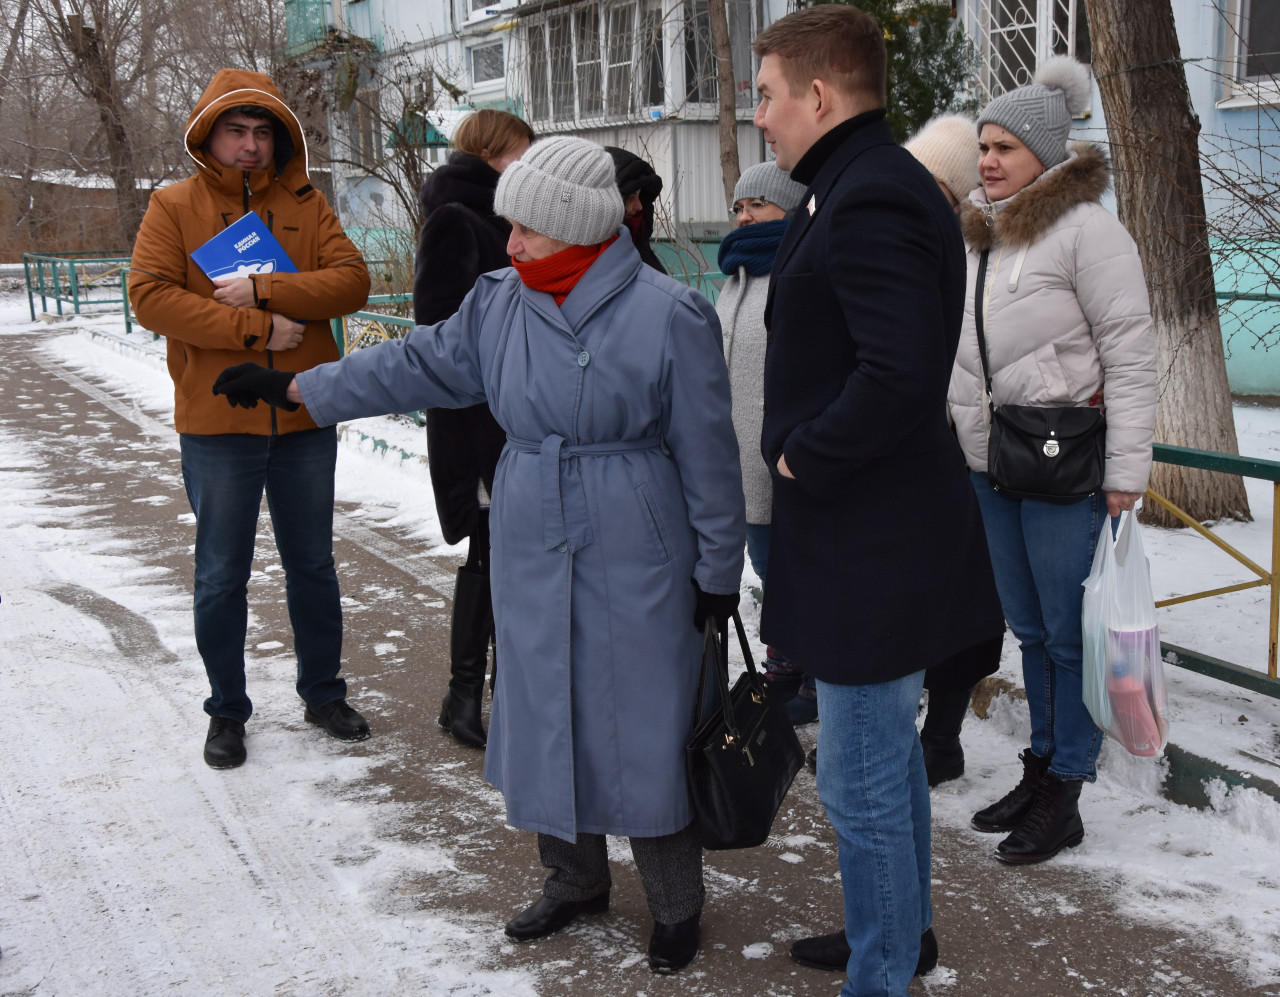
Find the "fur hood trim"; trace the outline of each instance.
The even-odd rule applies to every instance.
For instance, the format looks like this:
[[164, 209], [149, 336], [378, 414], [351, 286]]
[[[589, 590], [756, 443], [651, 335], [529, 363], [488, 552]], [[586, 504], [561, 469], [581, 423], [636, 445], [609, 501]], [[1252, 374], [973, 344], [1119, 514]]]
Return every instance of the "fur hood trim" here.
[[1008, 199], [993, 206], [986, 203], [981, 188], [967, 201], [963, 202], [960, 217], [963, 235], [969, 247], [980, 252], [991, 248], [997, 242], [1014, 246], [1032, 245], [1066, 212], [1079, 204], [1099, 201], [1110, 185], [1111, 173], [1108, 158], [1100, 147], [1091, 143], [1073, 143], [1069, 148], [1075, 155]]

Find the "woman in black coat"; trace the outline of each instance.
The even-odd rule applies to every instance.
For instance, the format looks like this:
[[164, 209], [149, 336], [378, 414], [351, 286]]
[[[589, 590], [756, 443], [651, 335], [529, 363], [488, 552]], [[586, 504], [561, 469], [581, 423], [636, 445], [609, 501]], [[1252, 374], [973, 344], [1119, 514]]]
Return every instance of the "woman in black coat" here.
[[[450, 640], [451, 678], [437, 723], [466, 745], [483, 748], [487, 740], [481, 717], [481, 702], [493, 625], [489, 578], [488, 496], [506, 437], [484, 404], [462, 409], [431, 409], [427, 411], [428, 459], [439, 520], [446, 543], [469, 539], [467, 561], [457, 572]], [[457, 151], [425, 180], [420, 196], [424, 220], [416, 253], [413, 296], [415, 322], [422, 326], [452, 317], [481, 274], [511, 265], [506, 251], [511, 225], [493, 212], [493, 197], [502, 170], [525, 152], [535, 137], [531, 128], [516, 115], [485, 108], [461, 122], [453, 139]]]
[[666, 273], [651, 244], [654, 228], [654, 216], [655, 204], [663, 186], [662, 179], [647, 161], [621, 148], [606, 146], [606, 150], [614, 161], [616, 182], [624, 202], [624, 221], [643, 262], [661, 273]]

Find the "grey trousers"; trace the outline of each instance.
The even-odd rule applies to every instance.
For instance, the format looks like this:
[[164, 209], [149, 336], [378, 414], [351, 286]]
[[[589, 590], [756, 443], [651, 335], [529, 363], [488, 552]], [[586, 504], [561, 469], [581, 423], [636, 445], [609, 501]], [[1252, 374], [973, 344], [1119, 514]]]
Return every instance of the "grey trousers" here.
[[[691, 825], [680, 832], [659, 837], [632, 837], [628, 839], [645, 890], [650, 911], [656, 922], [676, 925], [700, 912], [705, 898], [702, 871], [702, 850]], [[546, 881], [543, 894], [551, 900], [579, 902], [590, 899], [611, 889], [611, 877], [607, 859], [605, 835], [579, 833], [575, 844], [540, 832], [537, 836], [540, 860], [551, 872]]]

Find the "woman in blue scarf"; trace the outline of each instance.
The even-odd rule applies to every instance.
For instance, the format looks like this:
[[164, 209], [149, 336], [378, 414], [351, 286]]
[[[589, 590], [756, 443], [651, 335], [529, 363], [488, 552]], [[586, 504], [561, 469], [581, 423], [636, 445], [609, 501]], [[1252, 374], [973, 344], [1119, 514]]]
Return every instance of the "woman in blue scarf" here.
[[[722, 241], [718, 257], [719, 270], [728, 277], [715, 306], [722, 325], [724, 350], [730, 378], [734, 430], [738, 438], [747, 513], [747, 547], [752, 566], [762, 581], [766, 578], [773, 493], [768, 470], [760, 451], [763, 410], [763, 374], [766, 344], [764, 317], [770, 272], [790, 215], [802, 202], [807, 189], [770, 161], [747, 168], [734, 188], [732, 209], [736, 226]], [[805, 677], [800, 668], [772, 646], [768, 651], [765, 674], [775, 688], [790, 696], [785, 703], [792, 720], [796, 725], [816, 721], [816, 696], [812, 680]]]

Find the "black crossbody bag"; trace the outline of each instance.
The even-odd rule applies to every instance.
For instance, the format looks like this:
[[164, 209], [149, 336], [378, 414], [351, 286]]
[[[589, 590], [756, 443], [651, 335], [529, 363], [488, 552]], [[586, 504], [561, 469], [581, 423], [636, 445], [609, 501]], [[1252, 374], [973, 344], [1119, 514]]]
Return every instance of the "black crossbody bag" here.
[[975, 322], [987, 404], [991, 414], [988, 444], [988, 477], [994, 489], [1007, 496], [1064, 504], [1074, 503], [1095, 493], [1102, 487], [1105, 467], [1105, 418], [1100, 406], [1047, 407], [1016, 405], [994, 406], [983, 318], [983, 305], [989, 252], [981, 252], [975, 291]]

